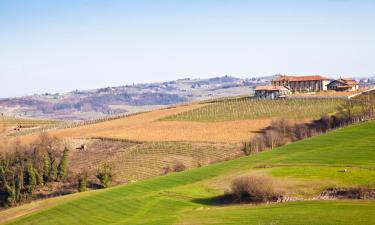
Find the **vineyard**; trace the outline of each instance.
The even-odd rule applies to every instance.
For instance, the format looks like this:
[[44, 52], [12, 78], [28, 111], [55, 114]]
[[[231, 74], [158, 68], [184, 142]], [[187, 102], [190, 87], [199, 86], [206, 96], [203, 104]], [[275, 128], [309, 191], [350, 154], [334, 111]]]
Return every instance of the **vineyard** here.
[[[168, 168], [173, 168], [177, 163], [182, 164], [188, 168], [192, 168], [235, 158], [244, 154], [240, 151], [240, 147], [234, 144], [206, 143], [172, 142], [159, 142], [139, 143], [110, 140], [102, 140], [97, 139], [93, 140], [84, 140], [88, 147], [87, 150], [76, 150], [72, 152], [70, 163], [72, 166], [72, 172], [77, 173], [84, 171], [93, 172], [97, 169], [99, 165], [106, 163], [111, 165], [116, 175], [116, 181], [120, 183], [127, 182], [131, 180], [139, 180], [164, 174]], [[76, 144], [84, 143], [79, 140]]]
[[121, 154], [116, 154], [113, 158], [109, 160], [115, 171], [117, 171], [116, 175], [119, 180], [138, 180], [161, 175], [167, 172], [166, 170], [171, 169], [177, 164], [182, 164], [188, 168], [192, 168], [237, 158], [243, 154], [238, 146], [231, 144], [192, 143], [186, 142], [155, 142], [153, 143], [146, 143], [134, 146], [131, 147]]
[[43, 127], [50, 127], [55, 125], [59, 123], [58, 121], [46, 120], [36, 119], [20, 118], [16, 117], [0, 116], [0, 134], [5, 132], [9, 132], [20, 131], [26, 129], [33, 129]]
[[281, 117], [294, 119], [295, 118], [317, 118], [324, 114], [333, 113], [339, 105], [346, 100], [336, 98], [316, 99], [309, 98], [301, 99], [290, 99], [268, 100], [259, 100], [248, 98], [239, 98], [237, 99], [233, 99], [214, 102], [199, 108], [166, 117], [166, 118], [161, 119], [165, 121], [187, 121], [210, 122], [215, 122], [237, 120], [251, 120], [260, 119]]
[[[65, 138], [92, 138], [101, 137], [144, 142], [177, 141], [208, 142], [216, 142], [237, 143], [247, 139], [261, 129], [267, 127], [270, 123], [269, 119], [250, 120], [246, 121], [241, 120], [235, 121], [227, 121], [215, 123], [203, 123], [191, 121], [161, 121], [160, 119], [194, 109], [205, 106], [205, 104], [192, 104], [184, 106], [178, 106], [174, 108], [167, 108], [116, 119], [94, 123], [84, 125], [65, 129], [57, 129], [49, 132], [53, 135]], [[27, 136], [26, 135], [21, 138], [31, 139], [31, 135]]]

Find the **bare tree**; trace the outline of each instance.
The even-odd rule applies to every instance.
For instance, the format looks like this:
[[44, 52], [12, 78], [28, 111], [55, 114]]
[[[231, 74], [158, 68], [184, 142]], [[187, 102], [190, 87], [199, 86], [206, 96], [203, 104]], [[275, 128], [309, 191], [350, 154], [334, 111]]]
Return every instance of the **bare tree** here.
[[267, 130], [265, 134], [265, 139], [268, 147], [272, 149], [279, 146], [283, 143], [283, 137], [279, 132], [272, 130]]

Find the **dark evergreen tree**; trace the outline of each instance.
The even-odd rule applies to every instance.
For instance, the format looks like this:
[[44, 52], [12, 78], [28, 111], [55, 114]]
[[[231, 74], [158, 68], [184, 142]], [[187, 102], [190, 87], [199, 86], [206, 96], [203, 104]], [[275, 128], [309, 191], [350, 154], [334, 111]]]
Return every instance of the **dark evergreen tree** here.
[[66, 175], [66, 172], [68, 160], [69, 149], [65, 147], [64, 151], [59, 164], [57, 168], [57, 180], [59, 180], [59, 181], [64, 179]]

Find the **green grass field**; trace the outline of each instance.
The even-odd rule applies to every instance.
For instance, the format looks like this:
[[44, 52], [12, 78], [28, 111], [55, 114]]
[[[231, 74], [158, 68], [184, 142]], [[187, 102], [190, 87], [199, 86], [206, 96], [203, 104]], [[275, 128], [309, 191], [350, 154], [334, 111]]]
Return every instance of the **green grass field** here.
[[163, 119], [172, 121], [177, 120], [189, 121], [210, 122], [251, 119], [257, 119], [279, 117], [295, 119], [293, 118], [317, 118], [325, 114], [329, 114], [335, 112], [337, 108], [344, 100], [331, 98], [325, 99], [290, 99], [268, 100], [256, 100], [248, 98], [239, 98], [237, 99], [229, 99], [210, 103], [203, 107], [167, 117]]
[[[350, 200], [332, 201], [301, 201], [264, 205], [234, 205], [226, 206], [218, 204], [214, 197], [222, 195], [234, 177], [252, 173], [266, 173], [274, 177], [278, 187], [284, 190], [289, 194], [308, 198], [317, 194], [327, 187], [336, 187], [367, 185], [375, 188], [375, 122], [369, 122], [331, 132], [327, 134], [300, 141], [269, 151], [246, 157], [194, 169], [179, 173], [175, 173], [109, 189], [89, 192], [42, 201], [0, 212], [0, 221], [12, 219], [9, 224], [190, 224], [325, 224], [375, 224], [375, 201]], [[349, 172], [343, 173], [342, 168], [347, 168]]]

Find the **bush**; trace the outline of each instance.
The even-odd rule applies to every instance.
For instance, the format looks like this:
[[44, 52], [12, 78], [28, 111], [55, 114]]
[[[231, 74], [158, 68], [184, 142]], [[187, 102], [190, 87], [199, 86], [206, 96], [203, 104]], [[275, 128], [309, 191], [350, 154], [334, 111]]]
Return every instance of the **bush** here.
[[111, 167], [107, 164], [103, 164], [98, 170], [96, 176], [99, 180], [103, 188], [107, 188], [112, 180], [112, 178], [113, 176]]
[[237, 178], [232, 181], [231, 188], [231, 192], [238, 201], [241, 202], [245, 201], [250, 202], [264, 202], [269, 201], [276, 200], [278, 195], [275, 190], [272, 178], [264, 175], [253, 175], [251, 176], [246, 176]]
[[86, 191], [88, 182], [88, 177], [87, 173], [83, 173], [79, 175], [78, 178], [78, 190], [79, 192], [83, 192]]
[[174, 166], [173, 167], [173, 171], [176, 172], [181, 172], [185, 170], [186, 170], [187, 167], [181, 162], [176, 162]]

